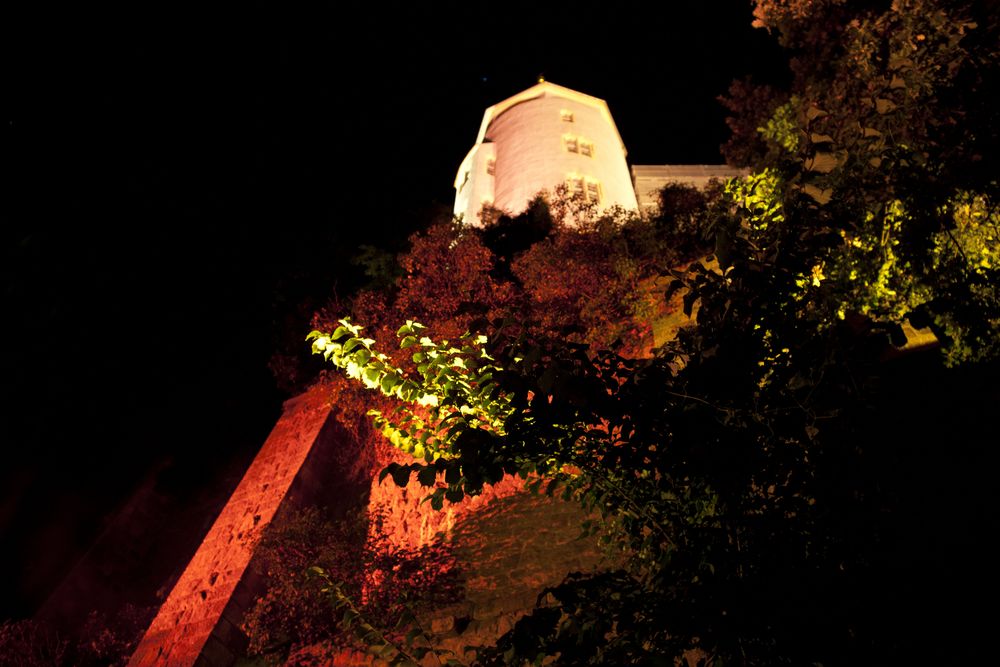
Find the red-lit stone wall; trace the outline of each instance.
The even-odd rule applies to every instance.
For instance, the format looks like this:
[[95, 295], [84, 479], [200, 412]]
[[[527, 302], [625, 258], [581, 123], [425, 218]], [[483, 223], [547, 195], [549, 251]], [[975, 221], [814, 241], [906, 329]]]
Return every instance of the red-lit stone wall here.
[[285, 403], [283, 414], [227, 504], [221, 512], [151, 624], [128, 664], [132, 667], [179, 667], [193, 665], [231, 665], [246, 641], [238, 627], [256, 592], [254, 579], [248, 569], [253, 553], [253, 537], [283, 511], [308, 495], [311, 502], [318, 492], [334, 503], [338, 494], [349, 498], [363, 489], [357, 481], [370, 479], [372, 461], [354, 447], [353, 440], [337, 430], [323, 389], [315, 389]]
[[[128, 665], [135, 667], [231, 666], [242, 655], [247, 641], [240, 628], [245, 614], [263, 590], [252, 565], [255, 537], [270, 523], [306, 504], [324, 506], [336, 517], [367, 503], [371, 514], [382, 518], [371, 529], [381, 529], [392, 544], [407, 547], [427, 545], [440, 537], [454, 545], [466, 582], [464, 600], [455, 606], [434, 611], [428, 622], [444, 635], [446, 645], [457, 650], [466, 644], [491, 642], [532, 606], [540, 586], [556, 584], [570, 571], [598, 568], [602, 561], [594, 543], [577, 541], [583, 516], [577, 504], [529, 495], [520, 479], [509, 477], [485, 490], [483, 494], [437, 511], [423, 501], [428, 491], [414, 479], [407, 488], [399, 488], [388, 478], [379, 484], [376, 473], [392, 460], [406, 462], [407, 456], [387, 444], [364, 445], [340, 426], [328, 403], [328, 389], [321, 386], [285, 403], [284, 413], [197, 550], [148, 629]], [[460, 637], [448, 631], [455, 616], [467, 616], [473, 621]], [[345, 654], [338, 656], [339, 664], [369, 664], [371, 656]]]
[[[446, 503], [441, 511], [434, 510], [428, 502], [421, 502], [429, 495], [429, 489], [420, 485], [414, 474], [406, 487], [400, 488], [388, 476], [380, 483], [376, 477], [372, 480], [369, 498], [369, 512], [384, 518], [380, 526], [373, 525], [372, 530], [380, 529], [391, 544], [403, 547], [415, 548], [432, 543], [439, 534], [446, 536], [462, 518], [483, 508], [497, 499], [508, 497], [523, 491], [523, 482], [518, 478], [508, 475], [497, 484], [486, 487], [480, 496], [467, 497], [460, 503]], [[387, 452], [383, 449], [378, 459], [378, 469], [383, 469], [389, 462], [412, 463], [414, 459], [394, 449]]]
[[[455, 548], [465, 584], [463, 600], [449, 607], [425, 614], [424, 626], [431, 629], [443, 647], [469, 660], [472, 655], [463, 655], [465, 646], [490, 645], [512, 627], [518, 619], [533, 608], [541, 589], [559, 584], [570, 572], [594, 572], [612, 565], [608, 557], [599, 547], [595, 536], [581, 537], [582, 523], [587, 517], [579, 503], [523, 492], [496, 499], [475, 512], [468, 513], [457, 521], [450, 539]], [[456, 618], [466, 619], [460, 634], [454, 627]]]

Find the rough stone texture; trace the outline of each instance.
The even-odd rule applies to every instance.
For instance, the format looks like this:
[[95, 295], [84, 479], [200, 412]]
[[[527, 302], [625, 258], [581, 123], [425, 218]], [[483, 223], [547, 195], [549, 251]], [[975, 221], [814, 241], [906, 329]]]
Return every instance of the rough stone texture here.
[[[543, 588], [560, 583], [570, 572], [593, 572], [609, 567], [610, 563], [593, 537], [581, 538], [581, 524], [587, 517], [578, 503], [523, 492], [495, 500], [474, 513], [467, 514], [455, 525], [450, 538], [455, 547], [465, 577], [465, 598], [454, 606], [429, 613], [423, 622], [440, 638], [442, 647], [463, 655], [465, 647], [492, 643], [535, 606], [538, 594]], [[454, 632], [455, 618], [472, 619], [461, 634]]]
[[[185, 433], [190, 440], [170, 457], [161, 458], [135, 485], [126, 499], [103, 519], [101, 532], [36, 613], [36, 618], [67, 636], [76, 635], [91, 619], [91, 613], [116, 625], [155, 612], [171, 589], [242, 477], [280, 413], [280, 404], [255, 418], [235, 423], [231, 422], [229, 408], [220, 406], [212, 415], [219, 423], [207, 424], [201, 420], [208, 415], [186, 415], [178, 421], [193, 429]], [[210, 445], [224, 432], [231, 438], [227, 447], [209, 451], [192, 443]], [[138, 435], [137, 443], [143, 443], [143, 436]], [[182, 427], [170, 428], [175, 434]]]
[[[431, 609], [418, 614], [421, 627], [435, 637], [437, 650], [450, 651], [466, 662], [475, 656], [467, 647], [492, 644], [504, 633], [512, 628], [518, 619], [535, 607], [539, 592], [545, 587], [558, 584], [571, 572], [597, 572], [612, 565], [593, 537], [581, 538], [581, 524], [587, 517], [578, 504], [522, 491], [494, 497], [460, 513], [445, 538], [453, 544], [465, 584], [463, 599], [447, 607]], [[350, 666], [387, 665], [388, 661], [368, 653], [347, 650], [331, 653], [319, 646], [303, 649], [302, 655], [323, 655], [321, 664]], [[441, 663], [432, 653], [423, 660], [423, 665], [438, 667]], [[463, 619], [462, 633], [456, 632], [455, 619]]]
[[[594, 542], [578, 540], [583, 514], [578, 505], [526, 493], [520, 479], [508, 477], [479, 496], [449, 505], [440, 513], [422, 501], [428, 492], [413, 479], [407, 488], [398, 488], [388, 478], [380, 484], [375, 473], [392, 459], [406, 460], [405, 454], [386, 448], [363, 448], [337, 423], [320, 387], [287, 402], [282, 416], [155, 617], [129, 663], [132, 667], [230, 666], [245, 653], [246, 638], [240, 629], [243, 617], [263, 588], [252, 564], [255, 539], [268, 524], [306, 504], [326, 506], [333, 516], [342, 515], [366, 501], [371, 512], [383, 515], [382, 528], [393, 543], [414, 548], [442, 538], [453, 543], [466, 581], [466, 597], [458, 604], [434, 611], [427, 621], [450, 650], [461, 651], [466, 645], [491, 643], [534, 605], [540, 588], [558, 583], [570, 571], [591, 571], [602, 566], [603, 560]], [[372, 664], [373, 656], [343, 651], [335, 664]], [[473, 620], [460, 636], [453, 631], [454, 617], [468, 617]]]
[[260, 586], [249, 566], [252, 556], [255, 536], [279, 514], [307, 502], [345, 508], [355, 504], [370, 480], [372, 462], [336, 424], [322, 389], [315, 389], [285, 403], [282, 416], [152, 622], [128, 664], [133, 667], [207, 665], [230, 665], [245, 649], [245, 638], [239, 628], [244, 613], [253, 601]]
[[[416, 548], [430, 544], [440, 536], [447, 536], [458, 522], [467, 515], [478, 511], [498, 499], [522, 492], [524, 487], [522, 480], [507, 474], [499, 483], [486, 487], [480, 495], [465, 498], [459, 503], [446, 502], [441, 511], [434, 510], [428, 502], [422, 502], [428, 495], [431, 489], [421, 486], [413, 474], [407, 487], [398, 487], [389, 476], [380, 483], [376, 474], [371, 483], [369, 499], [369, 512], [374, 516], [382, 516], [381, 526], [372, 525], [372, 531], [380, 528], [391, 544], [407, 548]], [[391, 462], [412, 463], [413, 459], [400, 451], [391, 449], [379, 456], [378, 469], [382, 469]], [[437, 480], [443, 484], [443, 474]]]

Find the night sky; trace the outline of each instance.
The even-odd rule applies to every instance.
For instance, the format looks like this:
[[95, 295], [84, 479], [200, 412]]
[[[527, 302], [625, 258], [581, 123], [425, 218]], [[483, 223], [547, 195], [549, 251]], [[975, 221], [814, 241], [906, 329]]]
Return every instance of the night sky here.
[[3, 127], [4, 183], [0, 265], [4, 346], [0, 358], [0, 569], [0, 619], [32, 613], [141, 485], [152, 479], [163, 494], [191, 495], [245, 466], [272, 427], [284, 398], [266, 365], [273, 352], [308, 333], [309, 313], [335, 291], [347, 295], [361, 277], [350, 261], [362, 243], [399, 251], [408, 235], [451, 207], [455, 171], [474, 141], [484, 108], [534, 84], [538, 77], [606, 99], [634, 164], [721, 162], [717, 148], [726, 138], [723, 109], [715, 100], [734, 78], [781, 81], [783, 56], [767, 33], [752, 29], [749, 0], [696, 3], [546, 3], [546, 8], [501, 3], [457, 3], [444, 10], [413, 2], [398, 7], [327, 2], [324, 9], [245, 3], [227, 10], [183, 9], [77, 9], [78, 14], [20, 16], [10, 22]]

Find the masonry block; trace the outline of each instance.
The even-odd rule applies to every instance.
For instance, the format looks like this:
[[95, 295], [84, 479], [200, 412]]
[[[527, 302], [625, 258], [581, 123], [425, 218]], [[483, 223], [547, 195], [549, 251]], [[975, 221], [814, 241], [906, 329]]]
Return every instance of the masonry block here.
[[343, 498], [362, 495], [370, 483], [372, 461], [332, 418], [330, 406], [322, 388], [316, 388], [286, 402], [280, 419], [154, 618], [129, 662], [129, 667], [224, 667], [232, 664], [245, 645], [245, 638], [238, 628], [244, 612], [254, 600], [259, 585], [250, 568], [256, 537], [279, 515], [307, 503], [346, 507]]

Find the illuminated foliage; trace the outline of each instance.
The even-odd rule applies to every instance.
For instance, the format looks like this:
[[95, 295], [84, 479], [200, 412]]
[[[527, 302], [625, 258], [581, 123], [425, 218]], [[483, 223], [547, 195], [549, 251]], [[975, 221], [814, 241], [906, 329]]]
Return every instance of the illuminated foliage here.
[[419, 470], [418, 478], [424, 486], [434, 486], [439, 473], [444, 473], [449, 487], [437, 489], [430, 503], [439, 510], [444, 500], [459, 501], [466, 492], [479, 493], [484, 483], [496, 483], [505, 470], [486, 466], [486, 476], [467, 476], [448, 463], [461, 453], [471, 433], [479, 438], [504, 436], [502, 423], [512, 409], [507, 400], [499, 394], [494, 375], [499, 369], [483, 347], [486, 336], [464, 336], [457, 347], [445, 341], [438, 343], [421, 334], [427, 327], [411, 321], [399, 329], [400, 348], [411, 351], [418, 375], [412, 379], [388, 362], [388, 356], [371, 348], [373, 340], [360, 337], [361, 328], [343, 319], [340, 326], [328, 335], [314, 330], [310, 335], [314, 351], [367, 387], [415, 406], [397, 421], [387, 418], [377, 408], [369, 411], [381, 433], [395, 446], [426, 464], [411, 466], [392, 465], [383, 472], [382, 477], [391, 474], [399, 486], [406, 486], [411, 470]]
[[730, 132], [730, 138], [719, 148], [728, 164], [741, 167], [760, 164], [762, 156], [774, 151], [776, 143], [767, 141], [760, 130], [768, 124], [777, 107], [787, 100], [787, 95], [770, 86], [754, 84], [750, 79], [734, 80], [730, 85], [726, 95], [719, 96], [718, 100], [731, 115], [725, 119]]
[[[732, 181], [696, 220], [698, 241], [712, 240], [713, 256], [671, 273], [695, 322], [650, 358], [627, 359], [593, 338], [561, 339], [551, 330], [570, 322], [601, 322], [562, 292], [552, 269], [524, 267], [536, 251], [549, 256], [594, 255], [586, 237], [550, 238], [510, 263], [531, 303], [549, 304], [560, 313], [535, 330], [502, 323], [441, 337], [410, 322], [399, 333], [405, 350], [420, 350], [416, 370], [385, 364], [400, 357], [368, 343], [351, 322], [316, 338], [317, 350], [364, 383], [410, 403], [390, 418], [381, 409], [378, 422], [403, 450], [422, 454], [422, 460], [385, 470], [399, 484], [416, 474], [437, 506], [479, 491], [505, 472], [516, 472], [600, 512], [599, 529], [622, 554], [623, 568], [594, 576], [573, 576], [543, 593], [538, 608], [477, 658], [485, 665], [551, 661], [563, 664], [906, 664], [928, 659], [927, 636], [958, 637], [966, 644], [941, 643], [951, 654], [976, 655], [985, 631], [945, 572], [963, 571], [955, 551], [972, 560], [964, 585], [987, 579], [981, 534], [995, 449], [967, 425], [963, 410], [978, 420], [990, 399], [978, 386], [995, 376], [1000, 324], [997, 157], [1000, 153], [995, 97], [1000, 59], [997, 18], [987, 2], [961, 6], [928, 0], [864, 3], [759, 1], [756, 17], [795, 52], [795, 79], [786, 95], [769, 95], [768, 116], [742, 119], [744, 150], [756, 169], [746, 180]], [[940, 349], [899, 359], [906, 325], [932, 327]], [[630, 276], [605, 264], [591, 275], [582, 261], [569, 264], [581, 275]], [[617, 296], [606, 313], [612, 322], [634, 312]], [[643, 282], [622, 282], [622, 294]]]
[[779, 146], [786, 151], [794, 154], [799, 147], [800, 139], [797, 125], [795, 121], [795, 113], [802, 102], [794, 96], [789, 102], [778, 107], [762, 126], [757, 128], [757, 132], [770, 142]]
[[583, 219], [574, 227], [557, 222], [549, 235], [520, 254], [512, 264], [513, 275], [522, 285], [526, 308], [535, 324], [534, 333], [541, 336], [563, 331], [573, 340], [604, 348], [625, 344], [636, 353], [651, 344], [651, 333], [648, 323], [650, 304], [656, 300], [647, 281], [658, 273], [670, 255], [657, 252], [662, 248], [648, 224], [633, 217], [624, 219], [606, 216], [591, 220]]
[[[457, 502], [510, 474], [545, 471], [550, 463], [527, 455], [516, 464], [509, 462], [513, 453], [504, 447], [490, 453], [484, 443], [488, 438], [500, 446], [504, 420], [511, 411], [491, 375], [498, 367], [483, 351], [488, 346], [480, 334], [463, 336], [477, 322], [511, 318], [542, 338], [585, 341], [639, 353], [652, 347], [640, 315], [657, 307], [655, 285], [643, 280], [656, 275], [672, 257], [651, 227], [620, 212], [601, 217], [589, 207], [556, 199], [515, 218], [501, 217], [483, 232], [448, 223], [435, 225], [412, 237], [410, 250], [398, 257], [399, 273], [393, 285], [364, 290], [347, 303], [335, 301], [314, 316], [313, 348], [345, 371], [343, 375], [323, 377], [342, 425], [360, 441], [374, 450], [386, 476], [403, 485], [412, 478], [425, 487], [430, 501], [411, 510], [425, 518], [449, 502]], [[327, 583], [305, 578], [306, 560], [287, 559], [249, 622], [257, 651], [281, 642], [290, 659], [301, 652], [303, 661], [358, 641], [340, 630], [329, 616], [318, 622], [336, 590], [370, 623], [382, 628], [383, 646], [396, 645], [400, 636], [384, 632], [385, 618], [365, 609], [352, 578], [326, 561], [319, 564]], [[396, 553], [414, 567], [427, 567], [425, 555], [403, 549]], [[379, 529], [384, 537], [400, 541], [399, 526], [387, 521]], [[281, 537], [304, 544], [324, 538], [315, 531], [301, 540]], [[288, 599], [299, 585], [308, 593], [298, 602]], [[478, 456], [477, 466], [463, 468], [462, 457]], [[566, 281], [566, 261], [579, 268]], [[579, 227], [565, 225], [567, 215], [574, 215]], [[381, 259], [379, 275], [393, 275]], [[319, 559], [315, 546], [301, 551]], [[402, 623], [403, 635], [415, 628]], [[287, 640], [298, 632], [293, 649]], [[351, 321], [366, 322], [364, 331]], [[339, 320], [349, 310], [351, 320]], [[325, 587], [327, 597], [317, 595]]]
[[[984, 3], [948, 4], [919, 0], [899, 0], [888, 7], [823, 0], [796, 2], [759, 1], [755, 14], [758, 24], [778, 31], [783, 43], [795, 51], [793, 94], [760, 129], [773, 148], [756, 151], [758, 164], [778, 171], [784, 181], [788, 231], [769, 239], [771, 248], [783, 247], [779, 263], [794, 271], [799, 292], [789, 296], [819, 326], [829, 326], [832, 314], [841, 319], [860, 316], [899, 334], [907, 320], [931, 327], [942, 342], [949, 362], [990, 358], [995, 348], [998, 301], [992, 287], [999, 279], [988, 229], [997, 192], [995, 78], [998, 61], [996, 16]], [[978, 210], [976, 222], [958, 213], [967, 205]], [[790, 251], [803, 253], [802, 265], [795, 268]], [[753, 90], [739, 91], [748, 100]], [[963, 247], [970, 240], [977, 248]]]

